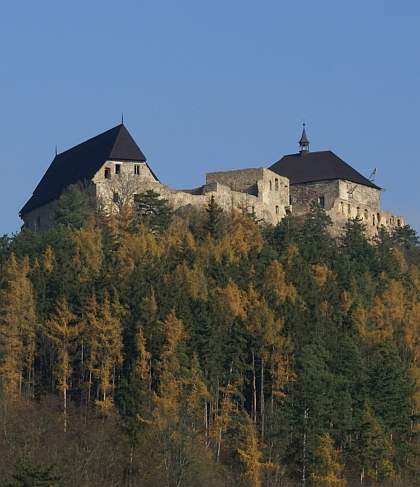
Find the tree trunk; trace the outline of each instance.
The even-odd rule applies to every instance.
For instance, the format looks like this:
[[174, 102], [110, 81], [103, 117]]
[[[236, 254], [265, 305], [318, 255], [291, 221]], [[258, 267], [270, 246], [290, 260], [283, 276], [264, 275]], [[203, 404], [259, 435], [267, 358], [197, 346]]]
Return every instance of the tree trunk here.
[[265, 363], [263, 357], [261, 360], [261, 379], [260, 400], [260, 404], [261, 426], [261, 439], [264, 440], [264, 431], [265, 415], [265, 411], [264, 390], [264, 371]]
[[253, 399], [252, 418], [255, 422], [256, 421], [257, 415], [257, 395], [256, 378], [255, 363], [255, 359], [254, 352], [252, 352], [252, 361], [253, 387]]

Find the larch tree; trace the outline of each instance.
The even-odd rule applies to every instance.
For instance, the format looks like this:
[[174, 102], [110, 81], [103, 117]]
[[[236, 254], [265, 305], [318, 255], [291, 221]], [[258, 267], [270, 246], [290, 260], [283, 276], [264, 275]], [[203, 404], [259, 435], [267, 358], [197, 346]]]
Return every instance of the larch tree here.
[[89, 371], [98, 384], [97, 391], [97, 397], [95, 404], [102, 409], [107, 409], [113, 405], [113, 392], [115, 385], [116, 369], [122, 365], [122, 326], [120, 317], [122, 313], [120, 305], [111, 303], [107, 295], [102, 304], [98, 304], [94, 295], [84, 313], [85, 318], [83, 322], [84, 332], [86, 338], [87, 356]]
[[19, 263], [12, 253], [5, 269], [3, 288], [1, 289], [0, 318], [0, 376], [4, 392], [9, 396], [13, 397], [22, 392], [22, 386], [25, 385], [27, 395], [33, 395], [33, 364], [35, 352], [35, 339], [36, 317], [32, 286], [28, 277], [29, 271], [29, 261], [27, 257]]
[[63, 297], [58, 303], [56, 311], [46, 322], [45, 330], [48, 337], [51, 341], [56, 352], [56, 361], [54, 373], [58, 383], [58, 388], [63, 396], [63, 414], [64, 432], [67, 432], [67, 392], [69, 388], [69, 383], [73, 370], [72, 363], [73, 359], [72, 354], [74, 347], [74, 342], [79, 333], [80, 329], [76, 315], [72, 313], [66, 300]]
[[326, 433], [318, 439], [318, 444], [314, 452], [315, 462], [310, 478], [311, 484], [321, 487], [344, 487], [347, 482], [342, 476], [343, 466], [339, 461], [339, 452], [334, 447], [334, 443], [329, 433]]

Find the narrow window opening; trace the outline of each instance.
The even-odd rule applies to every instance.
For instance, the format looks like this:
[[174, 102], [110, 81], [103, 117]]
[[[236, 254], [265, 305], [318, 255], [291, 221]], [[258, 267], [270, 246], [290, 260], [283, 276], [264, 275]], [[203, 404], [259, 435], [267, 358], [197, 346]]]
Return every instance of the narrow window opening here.
[[351, 205], [348, 205], [347, 212], [349, 216], [351, 213]]
[[105, 168], [104, 175], [105, 179], [110, 179], [111, 177], [111, 169], [109, 168]]
[[381, 221], [381, 217], [380, 213], [377, 213], [377, 224], [380, 225]]
[[375, 215], [372, 215], [372, 223], [374, 226], [376, 222]]
[[323, 209], [325, 206], [325, 198], [324, 196], [320, 196], [318, 199], [319, 206], [320, 205]]
[[275, 208], [276, 214], [279, 214], [279, 206], [276, 206]]
[[120, 164], [116, 164], [115, 167], [115, 172], [118, 176], [120, 174], [121, 166]]
[[119, 201], [119, 193], [115, 192], [113, 194], [113, 201], [114, 203], [118, 203]]
[[272, 188], [272, 182], [270, 179], [269, 184], [269, 189], [271, 192]]
[[139, 175], [140, 173], [140, 166], [138, 165], [134, 165], [134, 173], [135, 175]]
[[344, 203], [342, 202], [340, 202], [340, 209], [341, 213], [344, 213]]
[[275, 190], [278, 191], [279, 187], [279, 183], [277, 177], [275, 180]]

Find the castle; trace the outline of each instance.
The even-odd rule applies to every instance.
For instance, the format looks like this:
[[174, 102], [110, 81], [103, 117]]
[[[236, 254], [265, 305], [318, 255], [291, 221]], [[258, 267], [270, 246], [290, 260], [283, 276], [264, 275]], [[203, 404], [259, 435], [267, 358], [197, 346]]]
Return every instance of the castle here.
[[148, 165], [144, 155], [123, 123], [56, 156], [30, 198], [20, 212], [25, 228], [42, 233], [54, 225], [54, 214], [60, 195], [71, 183], [88, 182], [94, 197], [112, 212], [119, 204], [135, 201], [136, 195], [152, 189], [166, 199], [174, 210], [180, 213], [186, 212], [191, 208], [203, 209], [207, 206], [212, 196], [217, 204], [225, 210], [246, 211], [255, 215], [258, 220], [275, 225], [287, 214], [303, 215], [308, 212], [312, 201], [318, 202], [332, 219], [334, 229], [337, 234], [348, 219], [358, 216], [364, 220], [367, 236], [374, 236], [381, 226], [390, 228], [404, 225], [404, 219], [380, 209], [381, 188], [358, 172], [330, 151], [309, 152], [309, 142], [304, 124], [299, 153], [285, 156], [268, 168], [254, 168], [210, 173], [206, 173], [206, 184], [198, 188], [189, 190], [176, 190], [162, 184]]

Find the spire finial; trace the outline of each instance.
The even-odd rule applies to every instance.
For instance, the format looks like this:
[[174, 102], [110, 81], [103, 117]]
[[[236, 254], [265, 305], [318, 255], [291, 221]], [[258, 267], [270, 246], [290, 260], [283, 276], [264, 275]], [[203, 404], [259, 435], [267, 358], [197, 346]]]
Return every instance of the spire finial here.
[[305, 119], [303, 122], [303, 126], [302, 135], [300, 141], [299, 140], [300, 152], [301, 156], [302, 156], [306, 155], [309, 151], [309, 140], [307, 137], [306, 132], [306, 128]]
[[124, 124], [124, 116], [122, 111], [122, 114], [121, 123]]
[[57, 143], [55, 146], [55, 157], [57, 157]]

